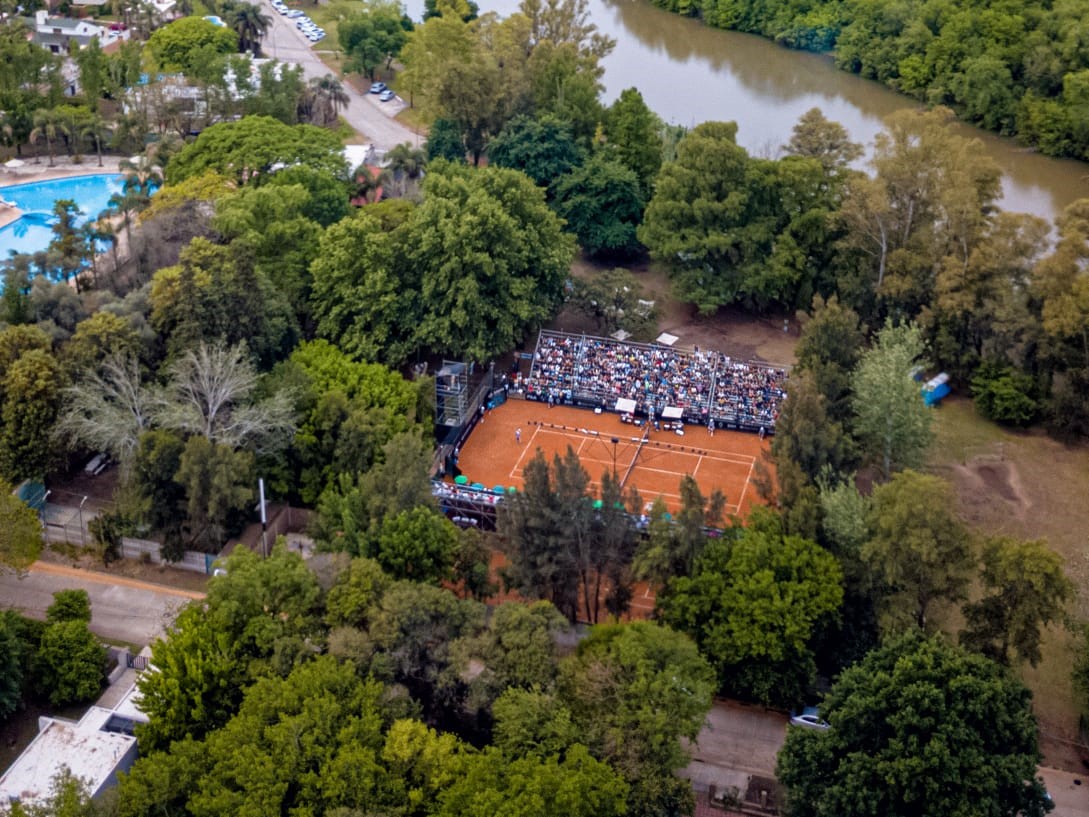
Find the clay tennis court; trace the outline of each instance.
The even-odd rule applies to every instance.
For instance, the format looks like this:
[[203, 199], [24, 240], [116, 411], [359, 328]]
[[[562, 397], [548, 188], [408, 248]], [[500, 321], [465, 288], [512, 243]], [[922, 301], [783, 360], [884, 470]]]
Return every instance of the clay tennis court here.
[[[548, 408], [546, 404], [532, 401], [511, 400], [487, 413], [460, 450], [459, 467], [468, 480], [490, 486], [500, 485], [522, 487], [524, 468], [539, 449], [550, 462], [555, 454], [563, 455], [569, 446], [574, 450], [592, 479], [592, 491], [599, 487], [601, 475], [614, 469], [626, 488], [636, 487], [646, 507], [660, 495], [672, 512], [680, 508], [679, 484], [686, 473], [694, 477], [705, 497], [720, 489], [725, 494], [727, 513], [746, 515], [753, 502], [759, 502], [752, 480], [754, 466], [771, 439], [760, 440], [756, 434], [716, 430], [713, 436], [704, 428], [685, 425], [683, 436], [668, 430], [652, 431], [647, 441], [642, 443], [643, 429], [620, 421], [615, 413], [596, 414], [589, 410], [566, 407]], [[522, 440], [515, 439], [518, 428]]]

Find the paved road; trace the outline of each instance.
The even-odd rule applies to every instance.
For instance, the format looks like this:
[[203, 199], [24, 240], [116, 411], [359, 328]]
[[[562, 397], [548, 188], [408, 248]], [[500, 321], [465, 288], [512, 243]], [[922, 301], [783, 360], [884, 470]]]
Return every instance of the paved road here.
[[[750, 774], [774, 777], [776, 755], [785, 740], [787, 719], [784, 715], [753, 706], [724, 701], [716, 701], [692, 751], [693, 760], [683, 773], [696, 784], [715, 785], [720, 791], [732, 785], [743, 789]], [[1040, 767], [1039, 772], [1056, 805], [1050, 817], [1089, 817], [1089, 775], [1076, 774]]]
[[[398, 144], [407, 142], [415, 146], [421, 140], [416, 133], [391, 117], [403, 107], [396, 102], [380, 103], [375, 95], [357, 93], [348, 83], [343, 83], [350, 100], [346, 109], [342, 109], [341, 114], [352, 127], [363, 134], [380, 150], [389, 150]], [[332, 72], [315, 54], [313, 48], [336, 48], [329, 38], [315, 45], [311, 44], [297, 29], [294, 22], [281, 15], [264, 0], [260, 1], [261, 10], [273, 20], [262, 45], [265, 56], [302, 66], [307, 79], [324, 76]]]
[[192, 599], [203, 597], [200, 593], [162, 586], [127, 578], [78, 569], [50, 563], [36, 562], [22, 578], [9, 572], [0, 573], [0, 602], [4, 607], [16, 609], [33, 618], [43, 618], [55, 591], [65, 589], [86, 589], [90, 597], [92, 609], [91, 629], [104, 638], [132, 643], [138, 646], [149, 644], [164, 631], [182, 606]]

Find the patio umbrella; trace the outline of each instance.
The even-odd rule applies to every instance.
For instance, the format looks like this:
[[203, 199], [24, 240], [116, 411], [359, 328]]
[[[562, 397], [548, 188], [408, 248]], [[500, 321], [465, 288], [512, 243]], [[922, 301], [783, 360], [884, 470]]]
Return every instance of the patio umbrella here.
[[13, 169], [22, 167], [25, 165], [24, 161], [16, 158], [13, 158], [4, 163], [5, 168]]
[[468, 478], [463, 475], [459, 475], [454, 480], [455, 484], [460, 485], [464, 485], [468, 484]]
[[601, 509], [603, 506], [603, 501], [599, 499], [598, 499], [593, 502], [593, 508], [596, 509]]
[[493, 486], [492, 492], [496, 494], [504, 494], [505, 490], [504, 486], [500, 485], [495, 485], [497, 486]]
[[474, 490], [486, 490], [484, 484], [477, 482], [471, 484], [470, 488]]

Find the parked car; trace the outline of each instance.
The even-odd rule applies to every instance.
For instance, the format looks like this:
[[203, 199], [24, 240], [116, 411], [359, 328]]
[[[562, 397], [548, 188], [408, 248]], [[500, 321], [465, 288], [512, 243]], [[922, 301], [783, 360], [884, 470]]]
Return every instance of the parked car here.
[[305, 16], [304, 12], [300, 10], [296, 9], [288, 12], [287, 16], [292, 19], [296, 19]]
[[94, 456], [85, 466], [84, 470], [86, 474], [96, 476], [103, 472], [110, 465], [110, 458], [108, 453], [103, 452]]
[[801, 713], [795, 714], [790, 718], [790, 725], [819, 730], [825, 730], [830, 728], [830, 724], [820, 718], [817, 708], [813, 707], [806, 707]]
[[370, 93], [375, 94], [380, 94], [386, 91], [387, 87], [385, 83], [381, 82], [374, 82], [370, 88]]
[[379, 100], [383, 102], [391, 101], [397, 97], [393, 90], [387, 89], [379, 95]]

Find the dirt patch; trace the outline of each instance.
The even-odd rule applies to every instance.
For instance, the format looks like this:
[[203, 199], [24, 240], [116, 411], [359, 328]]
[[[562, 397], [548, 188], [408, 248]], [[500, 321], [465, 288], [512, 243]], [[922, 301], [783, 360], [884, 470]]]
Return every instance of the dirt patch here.
[[954, 480], [962, 505], [962, 513], [970, 522], [985, 523], [1000, 514], [1013, 514], [1018, 520], [1023, 520], [1031, 505], [1023, 489], [1016, 463], [1009, 461], [980, 461], [953, 466]]
[[[1063, 557], [1065, 572], [1080, 593], [1068, 610], [1077, 621], [1089, 618], [1089, 595], [1083, 592], [1089, 584], [1089, 550], [1085, 533], [1089, 528], [1089, 506], [1084, 497], [1089, 480], [1089, 446], [1066, 446], [1037, 431], [1022, 432], [1005, 429], [981, 419], [967, 399], [956, 398], [946, 401], [935, 416], [936, 439], [931, 451], [930, 469], [952, 481], [957, 498], [958, 513], [973, 530], [983, 534], [1043, 540]], [[1042, 659], [1037, 667], [1020, 667], [1017, 672], [1033, 692], [1033, 707], [1039, 721], [1041, 749], [1047, 765], [1075, 772], [1084, 771], [1077, 748], [1080, 700], [1071, 678], [1074, 658], [1082, 648], [1079, 637], [1062, 625], [1046, 628], [1042, 645]]]
[[[643, 289], [646, 299], [655, 301], [659, 313], [657, 330], [678, 336], [678, 346], [685, 348], [700, 347], [722, 352], [738, 360], [747, 360], [784, 366], [792, 365], [800, 328], [792, 316], [780, 313], [753, 315], [737, 307], [726, 307], [709, 316], [701, 316], [694, 305], [678, 301], [673, 295], [673, 288], [667, 272], [662, 266], [644, 259], [626, 265]], [[563, 331], [596, 333], [598, 329], [592, 320], [573, 309], [566, 309], [547, 327]], [[598, 264], [580, 257], [572, 266], [572, 275], [585, 279], [614, 265]]]

